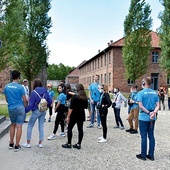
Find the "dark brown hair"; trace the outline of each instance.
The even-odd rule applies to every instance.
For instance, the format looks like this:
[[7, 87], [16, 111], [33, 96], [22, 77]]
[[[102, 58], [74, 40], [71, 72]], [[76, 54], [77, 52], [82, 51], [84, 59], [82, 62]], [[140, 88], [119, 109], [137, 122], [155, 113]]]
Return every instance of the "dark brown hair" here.
[[84, 86], [82, 84], [78, 84], [77, 87], [78, 98], [83, 100], [87, 100], [88, 99], [84, 89]]
[[38, 78], [37, 77], [34, 81], [33, 88], [34, 89], [37, 87], [42, 87], [42, 81]]

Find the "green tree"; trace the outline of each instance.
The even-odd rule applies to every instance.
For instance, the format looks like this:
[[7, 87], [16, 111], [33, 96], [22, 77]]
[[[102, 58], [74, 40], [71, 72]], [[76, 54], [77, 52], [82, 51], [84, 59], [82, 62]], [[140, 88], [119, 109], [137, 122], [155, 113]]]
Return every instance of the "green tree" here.
[[151, 46], [151, 40], [150, 29], [152, 25], [152, 20], [150, 16], [151, 12], [150, 5], [145, 3], [145, 0], [131, 0], [131, 4], [129, 10], [129, 12], [125, 19], [124, 24], [124, 31], [125, 37], [123, 51], [123, 61], [125, 66], [126, 72], [126, 77], [134, 82], [142, 75], [146, 73], [148, 65], [148, 57], [150, 52]]
[[3, 45], [4, 50], [0, 50], [6, 54], [0, 55], [6, 57], [4, 64], [5, 66], [10, 60], [13, 65], [13, 68], [17, 69], [21, 71], [23, 76], [31, 82], [46, 65], [47, 60], [49, 53], [48, 47], [46, 43], [47, 37], [50, 32], [49, 30], [52, 26], [51, 19], [48, 15], [48, 13], [51, 7], [50, 0], [25, 0], [27, 1], [19, 0], [5, 0], [3, 6], [4, 11], [3, 14], [5, 14], [1, 16], [1, 25], [0, 36], [2, 37]]
[[72, 67], [66, 66], [61, 63], [58, 65], [53, 64], [48, 66], [47, 73], [47, 79], [50, 80], [64, 80], [67, 75], [68, 75], [70, 71], [74, 69], [74, 67]]
[[47, 60], [49, 53], [49, 51], [46, 43], [47, 37], [50, 32], [51, 24], [51, 17], [48, 16], [48, 13], [51, 8], [50, 1], [48, 0], [26, 0], [24, 6], [24, 19], [26, 23], [26, 24], [23, 30], [22, 35], [23, 50], [21, 51], [15, 51], [15, 56], [13, 61], [14, 65], [14, 67], [20, 70], [27, 79], [28, 79], [30, 83], [46, 65]]
[[160, 36], [161, 55], [160, 61], [160, 65], [162, 69], [166, 72], [169, 77], [170, 75], [170, 1], [168, 0], [161, 0], [161, 2], [164, 7], [164, 9], [163, 13], [160, 13], [159, 17], [161, 20], [161, 25], [158, 32], [159, 32]]
[[0, 70], [4, 69], [7, 66], [11, 64], [11, 59], [16, 49], [21, 51], [21, 45], [20, 43], [22, 35], [21, 32], [22, 32], [24, 23], [22, 19], [23, 18], [23, 14], [22, 10], [23, 8], [23, 4], [22, 0], [18, 0], [14, 1], [10, 0], [7, 0], [2, 3], [1, 2], [1, 7], [0, 26], [0, 39], [2, 40], [3, 44], [1, 49], [0, 50], [0, 56], [1, 60], [0, 65]]

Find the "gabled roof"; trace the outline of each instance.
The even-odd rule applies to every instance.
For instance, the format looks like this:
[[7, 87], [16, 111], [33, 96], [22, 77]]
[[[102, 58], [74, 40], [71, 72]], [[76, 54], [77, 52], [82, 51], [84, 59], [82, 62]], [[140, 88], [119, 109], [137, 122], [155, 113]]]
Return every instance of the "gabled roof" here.
[[71, 76], [75, 76], [73, 77], [77, 76], [75, 77], [79, 76], [79, 69], [77, 68], [73, 68], [75, 69], [71, 70], [67, 76], [67, 77]]
[[[96, 58], [101, 55], [104, 54], [112, 48], [115, 47], [119, 47], [119, 48], [124, 46], [124, 41], [125, 37], [122, 38], [116, 41], [111, 44], [106, 48], [99, 53], [97, 54], [87, 61], [83, 63], [83, 61], [79, 67], [77, 68], [81, 68], [85, 63], [88, 63]], [[151, 31], [151, 38], [152, 38], [151, 42], [152, 48], [161, 48], [159, 45], [160, 39], [157, 33], [153, 31]]]
[[[160, 39], [157, 33], [153, 31], [151, 31], [151, 35], [152, 41], [151, 39], [151, 44], [153, 48], [155, 47], [156, 48], [160, 48], [159, 44], [160, 40]], [[126, 39], [124, 37], [112, 43], [111, 46], [118, 47], [118, 46], [123, 47], [124, 43], [124, 39]]]
[[85, 60], [75, 68], [69, 72], [70, 73], [66, 76], [78, 76], [79, 74], [79, 67], [82, 67], [80, 66], [84, 64], [88, 61]]

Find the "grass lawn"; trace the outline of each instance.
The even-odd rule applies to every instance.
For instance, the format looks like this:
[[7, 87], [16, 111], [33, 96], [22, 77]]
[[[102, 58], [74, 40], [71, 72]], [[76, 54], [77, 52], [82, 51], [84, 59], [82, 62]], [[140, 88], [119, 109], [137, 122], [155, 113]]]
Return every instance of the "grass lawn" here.
[[7, 105], [1, 104], [0, 107], [0, 115], [4, 115], [8, 117], [8, 112]]

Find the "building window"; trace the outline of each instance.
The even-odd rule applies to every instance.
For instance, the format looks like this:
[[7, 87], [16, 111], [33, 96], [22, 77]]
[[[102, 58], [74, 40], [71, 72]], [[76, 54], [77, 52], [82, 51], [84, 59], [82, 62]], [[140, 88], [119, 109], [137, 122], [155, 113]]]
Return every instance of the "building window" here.
[[152, 53], [152, 62], [154, 63], [158, 63], [159, 55], [159, 53], [155, 51], [153, 52]]
[[106, 83], [107, 79], [106, 72], [104, 75], [104, 83]]
[[101, 81], [101, 85], [103, 82], [103, 75], [101, 73], [101, 80], [100, 78]]
[[109, 86], [111, 83], [111, 73], [109, 73]]
[[101, 56], [101, 68], [103, 65], [103, 56]]
[[133, 85], [135, 83], [130, 79], [128, 79], [128, 85]]
[[109, 52], [108, 56], [109, 54], [108, 58], [108, 62], [110, 65], [111, 61], [111, 52]]
[[104, 66], [106, 66], [107, 62], [107, 54], [105, 54], [104, 61]]
[[170, 77], [167, 77], [167, 85], [170, 85]]
[[99, 67], [99, 57], [98, 59], [98, 69]]

